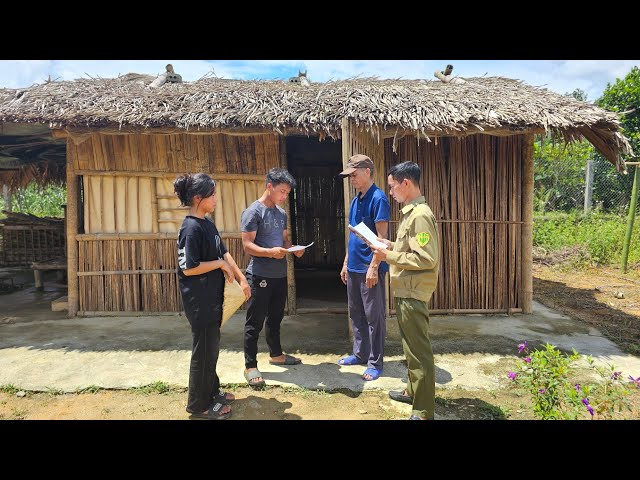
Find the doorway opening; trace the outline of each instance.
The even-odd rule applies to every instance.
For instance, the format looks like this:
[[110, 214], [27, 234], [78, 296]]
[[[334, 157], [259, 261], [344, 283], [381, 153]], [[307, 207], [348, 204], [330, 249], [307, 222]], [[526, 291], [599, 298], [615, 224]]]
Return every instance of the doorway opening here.
[[295, 267], [297, 310], [309, 309], [346, 310], [347, 304], [346, 286], [341, 281], [339, 275], [345, 257], [345, 243], [344, 180], [337, 175], [342, 171], [342, 142], [329, 139], [319, 141], [317, 137], [293, 136], [286, 138], [287, 164], [296, 181], [296, 187], [292, 192], [290, 229], [293, 244], [306, 245], [313, 243], [301, 258], [294, 257]]

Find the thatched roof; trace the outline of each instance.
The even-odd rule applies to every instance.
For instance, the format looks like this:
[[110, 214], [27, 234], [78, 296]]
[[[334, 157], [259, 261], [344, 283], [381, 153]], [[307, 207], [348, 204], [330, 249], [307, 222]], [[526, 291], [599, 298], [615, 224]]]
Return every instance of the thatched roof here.
[[[66, 181], [65, 167], [66, 159], [66, 149], [64, 140], [52, 139], [49, 128], [22, 128], [9, 124], [0, 124], [0, 184], [8, 184], [12, 189], [24, 187], [34, 181], [41, 186], [45, 186], [51, 183], [62, 184]], [[16, 90], [0, 88], [0, 104], [15, 99]]]
[[0, 90], [0, 122], [44, 122], [55, 128], [120, 128], [124, 127], [198, 129], [264, 128], [282, 132], [292, 129], [322, 136], [340, 137], [342, 119], [346, 117], [377, 135], [413, 132], [428, 138], [438, 135], [462, 135], [481, 132], [496, 134], [531, 132], [549, 132], [570, 141], [586, 138], [619, 169], [625, 168], [619, 155], [631, 153], [629, 143], [619, 132], [618, 115], [590, 104], [515, 80], [499, 77], [469, 78], [462, 84], [444, 83], [438, 80], [382, 80], [374, 78], [360, 78], [302, 85], [276, 80], [232, 80], [204, 78], [194, 82], [167, 83], [157, 88], [148, 87], [149, 78], [135, 73], [113, 79], [81, 79], [73, 81], [49, 82], [18, 90]]

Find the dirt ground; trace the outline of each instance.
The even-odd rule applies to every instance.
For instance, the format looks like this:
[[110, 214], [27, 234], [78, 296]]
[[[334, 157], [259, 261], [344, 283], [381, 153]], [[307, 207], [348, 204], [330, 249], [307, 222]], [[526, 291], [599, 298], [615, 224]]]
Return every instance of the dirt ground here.
[[625, 351], [635, 355], [640, 355], [640, 268], [631, 269], [627, 274], [622, 274], [620, 269], [609, 267], [576, 271], [566, 264], [546, 265], [537, 263], [533, 267], [533, 281], [534, 299], [549, 307], [560, 311], [573, 318], [581, 320], [596, 328]]
[[[538, 263], [534, 265], [534, 297], [539, 302], [592, 325], [627, 352], [640, 356], [640, 275], [636, 272], [624, 275], [614, 268], [574, 271], [563, 265], [547, 265]], [[0, 386], [0, 420], [36, 419], [141, 420], [185, 420], [189, 416], [184, 410], [187, 392], [183, 389], [173, 389], [161, 383], [131, 390], [113, 390], [89, 389], [78, 393], [44, 392], [22, 392], [12, 386]], [[385, 391], [370, 391], [360, 392], [344, 391], [326, 392], [271, 386], [261, 390], [254, 390], [247, 386], [229, 386], [225, 389], [235, 394], [231, 419], [380, 420], [406, 419], [410, 415], [411, 406], [390, 400]], [[511, 389], [505, 375], [504, 387], [494, 391], [474, 391], [438, 388], [436, 402], [436, 419], [534, 419], [526, 395]], [[633, 388], [631, 397], [632, 411], [623, 413], [619, 418], [640, 419], [640, 389]], [[506, 373], [510, 367], [506, 359], [495, 367]]]

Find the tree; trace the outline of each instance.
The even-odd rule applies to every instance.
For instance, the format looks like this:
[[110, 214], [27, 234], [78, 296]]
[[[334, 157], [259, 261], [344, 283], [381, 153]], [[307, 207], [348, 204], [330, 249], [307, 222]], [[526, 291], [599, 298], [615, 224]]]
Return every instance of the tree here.
[[581, 89], [577, 88], [573, 92], [569, 93], [565, 93], [564, 96], [572, 97], [578, 100], [583, 102], [587, 102], [587, 96], [586, 92]]
[[[635, 156], [640, 155], [640, 71], [639, 67], [635, 67], [622, 79], [617, 79], [613, 85], [607, 84], [602, 96], [596, 100], [595, 104], [607, 110], [619, 113], [621, 120], [621, 131], [629, 140]], [[601, 188], [608, 191], [614, 190], [626, 192], [626, 207], [629, 204], [633, 175], [617, 175], [607, 177]], [[594, 186], [594, 190], [598, 188], [597, 182]]]
[[542, 136], [534, 144], [534, 209], [540, 213], [551, 210], [557, 210], [570, 211], [581, 207], [584, 200], [584, 188], [586, 161], [592, 154], [593, 148], [590, 143], [586, 141], [567, 143], [557, 140], [556, 142]]
[[610, 111], [621, 113], [621, 120], [622, 132], [630, 141], [635, 155], [640, 154], [640, 69], [634, 66], [631, 71], [626, 75], [624, 79], [617, 79], [613, 85], [608, 84], [602, 96], [594, 102], [597, 105]]

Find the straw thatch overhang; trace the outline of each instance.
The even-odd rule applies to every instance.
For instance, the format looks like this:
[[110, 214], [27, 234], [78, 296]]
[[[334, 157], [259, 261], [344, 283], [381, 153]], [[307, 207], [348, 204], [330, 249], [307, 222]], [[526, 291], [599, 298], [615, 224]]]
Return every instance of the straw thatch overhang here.
[[587, 139], [620, 171], [625, 170], [621, 155], [632, 153], [628, 141], [619, 131], [620, 123], [617, 115], [590, 104], [515, 80], [498, 77], [470, 78], [461, 84], [422, 80], [382, 80], [374, 78], [360, 78], [311, 84], [307, 86], [276, 80], [234, 80], [204, 78], [194, 82], [168, 83], [156, 88], [148, 86], [151, 77], [137, 74], [128, 74], [114, 79], [83, 79], [61, 82], [49, 82], [24, 89], [0, 91], [0, 122], [11, 123], [47, 124], [50, 128], [63, 130], [73, 135], [82, 135], [82, 131], [170, 133], [177, 131], [195, 133], [223, 132], [240, 134], [276, 131], [284, 135], [303, 134], [340, 139], [344, 117], [377, 138], [398, 138], [410, 134], [429, 140], [441, 136], [464, 136], [472, 134], [510, 135], [528, 133], [548, 133], [568, 141]]
[[64, 140], [52, 138], [51, 130], [47, 125], [37, 124], [24, 124], [6, 123], [0, 125], [0, 184], [9, 185], [12, 189], [25, 186], [34, 181], [41, 186], [45, 186], [50, 183], [63, 184], [65, 180], [66, 147]]

